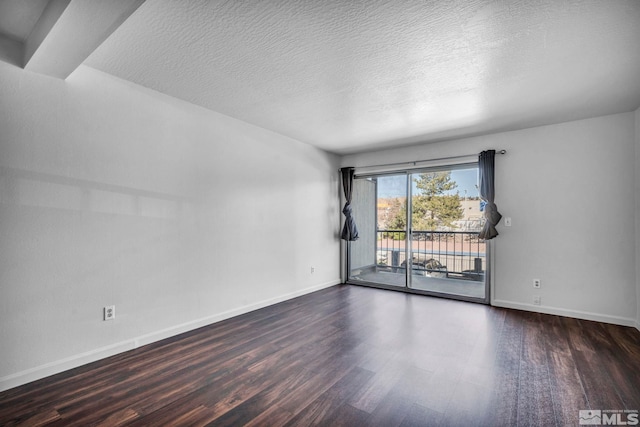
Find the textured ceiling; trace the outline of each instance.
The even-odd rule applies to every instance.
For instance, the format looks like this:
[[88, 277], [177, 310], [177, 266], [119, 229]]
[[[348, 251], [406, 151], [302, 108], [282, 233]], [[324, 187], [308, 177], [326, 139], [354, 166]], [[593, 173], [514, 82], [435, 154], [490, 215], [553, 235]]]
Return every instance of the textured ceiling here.
[[509, 130], [633, 110], [640, 105], [640, 0], [503, 0], [423, 1], [411, 0], [229, 0], [147, 0], [85, 60], [85, 64], [110, 74], [339, 154]]

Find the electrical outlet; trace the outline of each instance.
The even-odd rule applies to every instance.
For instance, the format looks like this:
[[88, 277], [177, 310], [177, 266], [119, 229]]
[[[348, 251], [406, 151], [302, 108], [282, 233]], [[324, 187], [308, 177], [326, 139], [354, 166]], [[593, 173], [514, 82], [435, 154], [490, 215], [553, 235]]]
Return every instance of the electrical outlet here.
[[104, 321], [111, 320], [113, 320], [115, 317], [115, 305], [110, 305], [112, 306], [105, 306], [104, 309]]
[[312, 275], [315, 271], [315, 268], [312, 266], [310, 270], [310, 271]]
[[541, 288], [541, 280], [539, 279], [533, 279], [533, 287], [537, 289]]
[[511, 227], [512, 225], [512, 221], [511, 217], [505, 217], [504, 224], [507, 227]]
[[541, 297], [539, 296], [534, 296], [533, 300], [533, 304], [536, 305], [541, 305]]

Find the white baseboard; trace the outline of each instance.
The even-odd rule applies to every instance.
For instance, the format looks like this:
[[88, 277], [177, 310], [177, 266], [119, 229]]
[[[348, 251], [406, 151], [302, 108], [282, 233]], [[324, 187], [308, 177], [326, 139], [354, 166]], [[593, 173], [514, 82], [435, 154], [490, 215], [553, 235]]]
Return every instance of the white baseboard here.
[[503, 300], [494, 300], [490, 303], [494, 306], [519, 310], [542, 313], [595, 321], [639, 328], [639, 324], [635, 319], [589, 312], [554, 307], [533, 305]]
[[158, 341], [205, 326], [281, 302], [313, 292], [339, 284], [342, 280], [336, 279], [331, 281], [248, 305], [167, 328], [117, 343], [102, 347], [12, 374], [0, 378], [0, 392], [77, 367]]

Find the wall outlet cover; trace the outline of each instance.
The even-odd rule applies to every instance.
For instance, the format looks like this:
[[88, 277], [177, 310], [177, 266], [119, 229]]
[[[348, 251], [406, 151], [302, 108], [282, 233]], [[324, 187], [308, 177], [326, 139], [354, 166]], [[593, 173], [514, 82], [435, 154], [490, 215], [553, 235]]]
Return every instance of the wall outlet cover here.
[[105, 306], [104, 309], [104, 319], [105, 321], [109, 320], [113, 320], [115, 317], [115, 305], [110, 305], [112, 306]]

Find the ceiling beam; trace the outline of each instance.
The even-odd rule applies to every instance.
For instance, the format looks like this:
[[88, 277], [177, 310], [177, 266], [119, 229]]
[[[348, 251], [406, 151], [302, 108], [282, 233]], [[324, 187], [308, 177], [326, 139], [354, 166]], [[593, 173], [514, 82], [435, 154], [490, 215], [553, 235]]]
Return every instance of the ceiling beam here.
[[24, 69], [62, 79], [66, 79], [77, 67], [132, 14], [146, 0], [51, 0], [46, 7], [25, 43]]

